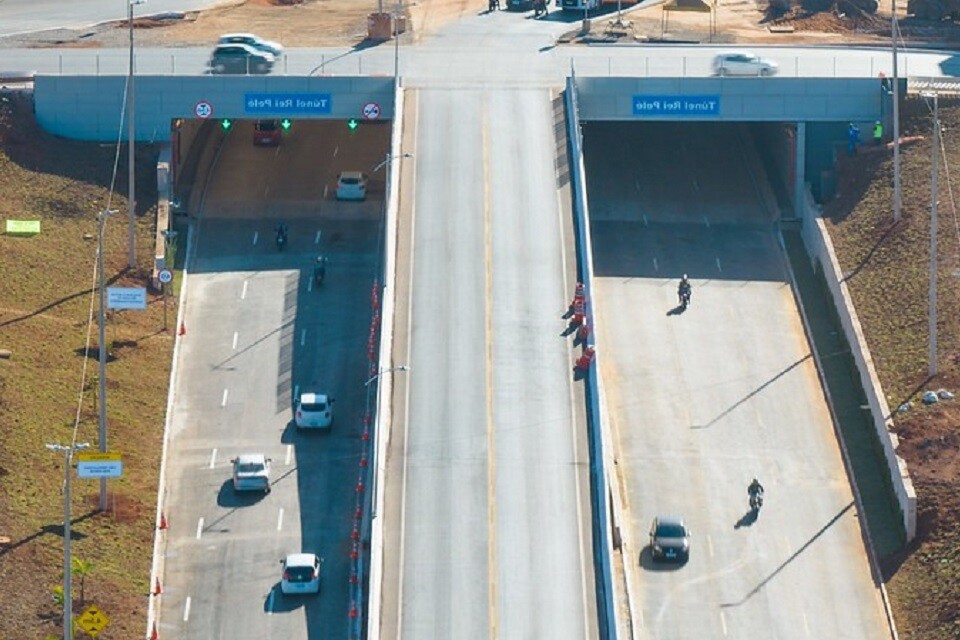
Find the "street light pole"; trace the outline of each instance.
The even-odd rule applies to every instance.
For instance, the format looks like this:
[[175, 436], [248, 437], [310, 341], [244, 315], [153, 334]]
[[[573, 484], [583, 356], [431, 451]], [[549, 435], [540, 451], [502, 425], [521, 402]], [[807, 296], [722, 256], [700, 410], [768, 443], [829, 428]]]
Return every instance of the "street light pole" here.
[[938, 276], [937, 272], [938, 256], [938, 199], [939, 195], [938, 182], [938, 169], [940, 150], [940, 127], [938, 109], [938, 94], [933, 93], [924, 95], [933, 99], [933, 129], [931, 157], [932, 168], [931, 189], [930, 253], [929, 260], [928, 323], [929, 340], [928, 367], [928, 375], [932, 377], [938, 374], [937, 352], [937, 290]]
[[[103, 237], [106, 217], [118, 212], [115, 210], [104, 210], [98, 214], [98, 248], [97, 259], [99, 302], [98, 322], [99, 326], [98, 383], [98, 407], [99, 411], [98, 426], [99, 448], [100, 452], [107, 452], [107, 436], [106, 367], [107, 351], [106, 344], [105, 319], [105, 286]], [[99, 510], [106, 511], [107, 505], [106, 478], [100, 477]]]
[[135, 120], [134, 79], [134, 45], [133, 22], [133, 9], [134, 5], [144, 4], [145, 0], [128, 0], [129, 54], [129, 59], [127, 99], [128, 140], [128, 265], [132, 270], [136, 265], [136, 255], [135, 242], [136, 238], [135, 219]]
[[71, 548], [71, 476], [72, 456], [75, 451], [88, 448], [89, 444], [83, 443], [70, 446], [55, 444], [45, 444], [46, 448], [53, 451], [63, 453], [65, 458], [65, 470], [63, 491], [64, 495], [64, 551], [63, 570], [64, 576], [63, 599], [63, 640], [73, 640], [72, 590], [71, 571], [72, 567]]
[[898, 222], [901, 217], [901, 186], [900, 163], [900, 133], [899, 110], [899, 79], [898, 72], [897, 39], [899, 31], [896, 0], [892, 0], [892, 23], [891, 27], [892, 47], [893, 83], [892, 87], [893, 140], [894, 186], [894, 195], [893, 212], [894, 222]]

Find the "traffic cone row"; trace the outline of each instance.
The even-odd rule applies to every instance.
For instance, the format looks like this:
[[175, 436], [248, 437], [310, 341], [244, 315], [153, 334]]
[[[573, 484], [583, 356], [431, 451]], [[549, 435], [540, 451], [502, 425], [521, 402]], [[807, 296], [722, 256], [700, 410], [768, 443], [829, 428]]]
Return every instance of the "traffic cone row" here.
[[576, 368], [580, 370], [585, 370], [589, 369], [595, 357], [595, 348], [592, 346], [587, 346], [580, 357], [576, 360]]

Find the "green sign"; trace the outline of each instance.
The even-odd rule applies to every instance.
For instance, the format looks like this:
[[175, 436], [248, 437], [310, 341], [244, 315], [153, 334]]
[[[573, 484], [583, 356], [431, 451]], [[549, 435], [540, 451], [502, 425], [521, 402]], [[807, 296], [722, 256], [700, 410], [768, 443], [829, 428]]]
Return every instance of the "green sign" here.
[[355, 131], [359, 125], [358, 121], [355, 119], [350, 119], [347, 124], [350, 131]]
[[41, 222], [38, 220], [32, 220], [28, 221], [22, 220], [6, 220], [6, 234], [11, 235], [21, 235], [25, 236], [30, 235], [38, 235], [41, 231]]
[[284, 119], [280, 121], [281, 126], [284, 131], [288, 131], [291, 127], [293, 122], [289, 119]]

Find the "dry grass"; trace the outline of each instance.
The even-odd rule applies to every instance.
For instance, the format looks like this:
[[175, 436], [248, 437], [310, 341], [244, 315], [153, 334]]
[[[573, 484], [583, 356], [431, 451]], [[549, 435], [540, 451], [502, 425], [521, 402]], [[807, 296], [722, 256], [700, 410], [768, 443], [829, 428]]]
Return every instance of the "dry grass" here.
[[[63, 457], [45, 449], [45, 443], [71, 443], [86, 344], [95, 253], [96, 211], [106, 207], [114, 149], [49, 137], [34, 124], [29, 102], [0, 98], [0, 219], [40, 219], [43, 233], [31, 238], [0, 236], [0, 346], [12, 350], [12, 359], [0, 361], [0, 535], [10, 537], [12, 544], [0, 550], [0, 639], [25, 640], [60, 633], [59, 611], [52, 601], [52, 588], [62, 580]], [[100, 637], [104, 640], [138, 638], [143, 634], [152, 548], [156, 488], [172, 339], [162, 330], [162, 301], [151, 294], [148, 310], [116, 313], [107, 326], [111, 358], [107, 368], [109, 449], [124, 455], [124, 477], [109, 483], [109, 508], [104, 514], [97, 511], [98, 481], [73, 479], [73, 556], [94, 564], [85, 581], [85, 604], [96, 603], [112, 620]], [[138, 213], [138, 270], [126, 271], [126, 216], [110, 218], [105, 233], [106, 276], [116, 286], [143, 286], [152, 257], [153, 209], [142, 204]], [[76, 441], [97, 444], [96, 377], [96, 329], [95, 325]], [[138, 200], [144, 204], [156, 202], [154, 149], [139, 146]], [[110, 206], [125, 212], [126, 199], [115, 197]], [[116, 189], [126, 194], [125, 180], [119, 179]], [[73, 593], [79, 613], [79, 583]]]
[[938, 248], [938, 376], [928, 380], [928, 331], [927, 316], [931, 186], [931, 112], [920, 99], [909, 101], [904, 108], [902, 133], [926, 135], [925, 139], [902, 149], [903, 218], [897, 225], [892, 222], [892, 158], [889, 152], [864, 153], [841, 162], [839, 183], [840, 196], [826, 208], [833, 237], [891, 409], [911, 400], [913, 409], [895, 415], [896, 431], [902, 441], [898, 452], [908, 461], [918, 496], [918, 539], [908, 550], [882, 560], [902, 640], [955, 640], [960, 637], [960, 518], [960, 407], [957, 400], [927, 407], [917, 402], [922, 391], [943, 388], [960, 392], [960, 286], [960, 213], [954, 209], [949, 184], [960, 199], [960, 139], [960, 102], [941, 102], [940, 114], [945, 131], [946, 164], [941, 157]]

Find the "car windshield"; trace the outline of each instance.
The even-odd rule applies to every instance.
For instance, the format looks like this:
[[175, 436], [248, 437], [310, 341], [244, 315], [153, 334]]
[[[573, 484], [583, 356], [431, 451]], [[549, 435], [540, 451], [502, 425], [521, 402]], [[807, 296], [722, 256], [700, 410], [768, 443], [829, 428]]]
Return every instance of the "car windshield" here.
[[326, 410], [326, 403], [303, 403], [301, 406], [301, 410], [305, 412], [320, 412]]
[[351, 185], [356, 185], [360, 183], [360, 179], [356, 177], [351, 177], [345, 176], [340, 179], [342, 184]]
[[290, 582], [305, 582], [313, 579], [313, 571], [312, 567], [302, 566], [298, 566], [294, 567], [287, 567], [285, 579]]
[[248, 462], [244, 463], [238, 463], [237, 468], [238, 473], [259, 473], [265, 469], [265, 465], [261, 463], [257, 462]]
[[656, 535], [659, 538], [685, 538], [686, 532], [683, 526], [674, 524], [664, 524], [662, 523], [657, 526]]
[[273, 121], [258, 121], [255, 126], [258, 131], [273, 131], [277, 129], [277, 124]]

